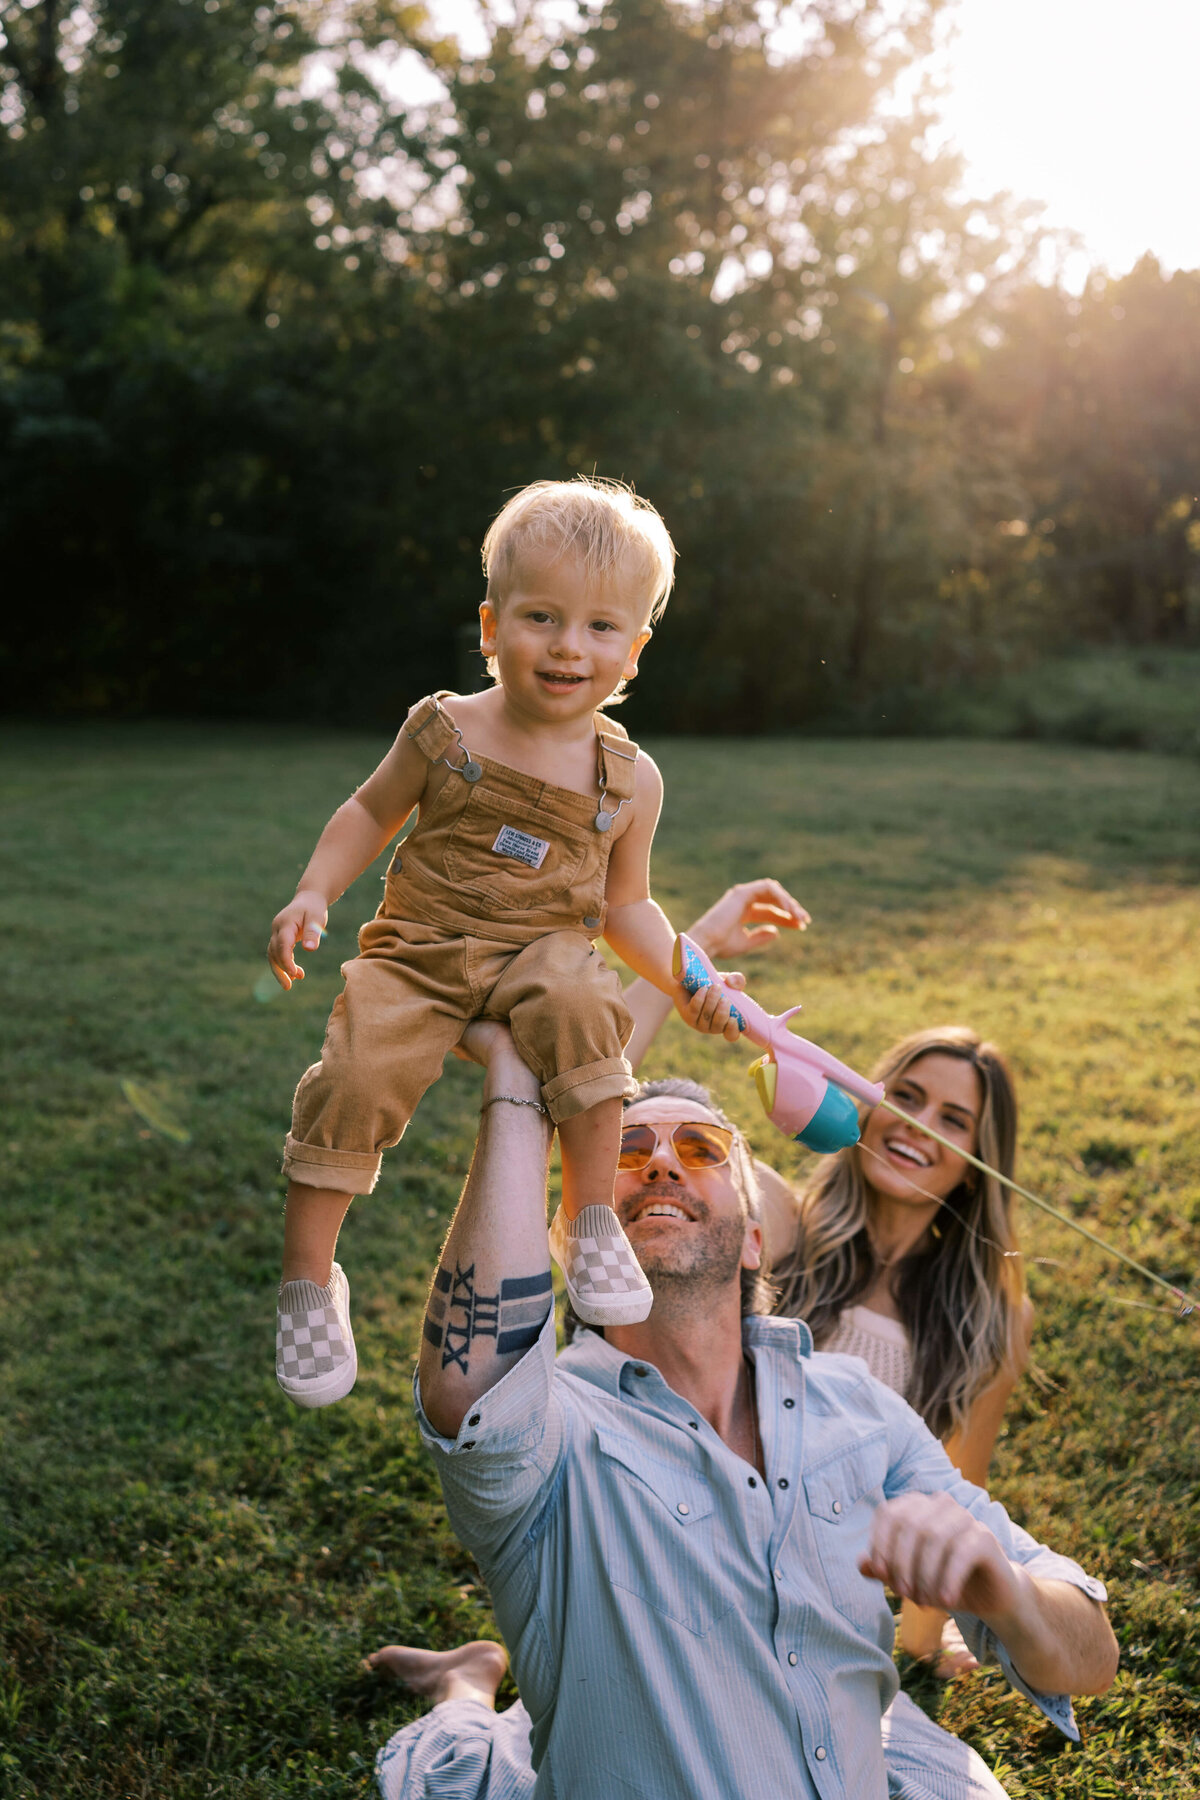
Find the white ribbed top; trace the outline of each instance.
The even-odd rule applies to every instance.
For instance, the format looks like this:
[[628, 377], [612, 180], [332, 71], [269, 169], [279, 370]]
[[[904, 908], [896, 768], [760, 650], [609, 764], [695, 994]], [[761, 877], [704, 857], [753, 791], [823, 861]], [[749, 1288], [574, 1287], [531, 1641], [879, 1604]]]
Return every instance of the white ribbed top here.
[[820, 1346], [823, 1351], [849, 1354], [861, 1357], [875, 1377], [902, 1397], [906, 1395], [912, 1376], [912, 1354], [909, 1333], [900, 1322], [883, 1316], [861, 1305], [855, 1305], [845, 1309], [839, 1317], [832, 1335]]

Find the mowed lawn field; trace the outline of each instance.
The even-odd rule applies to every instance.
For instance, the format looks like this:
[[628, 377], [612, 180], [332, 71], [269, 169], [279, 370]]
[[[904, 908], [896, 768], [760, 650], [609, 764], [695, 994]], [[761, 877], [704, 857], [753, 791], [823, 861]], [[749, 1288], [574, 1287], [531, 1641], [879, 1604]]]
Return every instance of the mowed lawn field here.
[[[272, 1363], [282, 1186], [276, 1171], [294, 1080], [317, 1052], [339, 969], [380, 890], [375, 870], [339, 905], [309, 979], [288, 997], [264, 984], [264, 941], [323, 821], [385, 748], [377, 738], [192, 727], [8, 730], [0, 740], [3, 847], [3, 1217], [0, 1445], [4, 1569], [0, 1578], [0, 1794], [41, 1800], [366, 1795], [375, 1748], [418, 1707], [359, 1672], [361, 1654], [390, 1639], [441, 1647], [495, 1630], [475, 1568], [451, 1537], [413, 1426], [409, 1394], [424, 1288], [473, 1146], [479, 1072], [450, 1063], [370, 1199], [353, 1206], [340, 1251], [354, 1290], [361, 1377], [351, 1398], [327, 1412], [299, 1413], [276, 1392]], [[657, 745], [669, 796], [656, 854], [656, 893], [681, 925], [732, 880], [769, 871], [788, 883], [813, 912], [813, 929], [751, 965], [753, 992], [773, 1009], [802, 1000], [804, 1031], [860, 1067], [913, 1026], [966, 1019], [1008, 1048], [1024, 1106], [1020, 1174], [1029, 1186], [1173, 1281], [1200, 1284], [1200, 763], [1148, 755], [981, 742], [671, 742]], [[1013, 1795], [1072, 1800], [1200, 1795], [1200, 1324], [1064, 1227], [1021, 1204], [1020, 1222], [1037, 1316], [1036, 1375], [1019, 1388], [997, 1456], [994, 1489], [1022, 1521], [1108, 1581], [1123, 1670], [1109, 1696], [1079, 1703], [1083, 1749], [1066, 1744], [992, 1670], [946, 1691], [907, 1667], [915, 1696], [989, 1758]], [[798, 1175], [806, 1161], [761, 1119], [741, 1048], [710, 1044], [671, 1021], [646, 1067], [709, 1079], [763, 1153]]]

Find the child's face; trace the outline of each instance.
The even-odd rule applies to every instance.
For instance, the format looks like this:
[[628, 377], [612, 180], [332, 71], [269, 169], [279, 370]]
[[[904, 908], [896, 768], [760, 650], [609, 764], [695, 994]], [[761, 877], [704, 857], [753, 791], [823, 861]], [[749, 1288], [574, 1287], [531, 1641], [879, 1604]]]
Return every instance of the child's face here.
[[486, 600], [480, 608], [482, 652], [496, 658], [501, 684], [513, 700], [548, 718], [571, 719], [589, 714], [615, 691], [620, 681], [634, 676], [640, 654], [651, 633], [645, 617], [645, 598], [619, 579], [589, 586], [576, 559], [568, 558], [519, 570], [508, 594], [497, 606]]

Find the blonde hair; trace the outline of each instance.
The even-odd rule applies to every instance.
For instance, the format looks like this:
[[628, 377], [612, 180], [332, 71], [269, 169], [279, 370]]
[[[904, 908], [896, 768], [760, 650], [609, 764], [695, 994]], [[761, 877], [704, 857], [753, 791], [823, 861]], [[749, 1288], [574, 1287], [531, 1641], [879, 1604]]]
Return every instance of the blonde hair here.
[[654, 507], [622, 482], [580, 476], [572, 481], [538, 481], [520, 490], [505, 505], [488, 529], [481, 551], [489, 600], [496, 604], [507, 596], [521, 567], [531, 561], [551, 562], [567, 555], [578, 557], [587, 582], [604, 582], [620, 576], [630, 581], [645, 601], [644, 623], [655, 624], [665, 609], [674, 579], [675, 549], [664, 522]]
[[[962, 1182], [944, 1199], [936, 1218], [937, 1234], [896, 1266], [892, 1295], [912, 1343], [913, 1375], [906, 1398], [938, 1438], [963, 1427], [971, 1402], [1003, 1368], [1017, 1364], [1024, 1297], [1023, 1268], [1013, 1227], [1009, 1192], [995, 1178], [969, 1168]], [[773, 1270], [781, 1292], [776, 1311], [805, 1319], [819, 1348], [830, 1337], [840, 1314], [872, 1286], [882, 1267], [870, 1239], [870, 1186], [859, 1145], [823, 1159], [798, 1197], [799, 1219], [795, 1247]], [[1000, 1051], [963, 1025], [916, 1032], [894, 1045], [874, 1068], [873, 1079], [888, 1086], [923, 1055], [944, 1054], [970, 1063], [979, 1077], [982, 1096], [975, 1155], [1011, 1178], [1015, 1161], [1018, 1106], [1011, 1072]]]

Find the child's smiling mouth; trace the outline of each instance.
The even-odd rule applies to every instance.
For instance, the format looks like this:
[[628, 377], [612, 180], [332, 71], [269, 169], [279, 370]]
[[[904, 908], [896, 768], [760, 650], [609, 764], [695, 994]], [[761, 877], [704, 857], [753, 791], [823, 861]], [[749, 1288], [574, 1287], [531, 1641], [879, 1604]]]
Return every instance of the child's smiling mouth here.
[[574, 674], [556, 671], [537, 671], [540, 680], [554, 687], [567, 688], [576, 686], [584, 682], [586, 677], [581, 674]]

